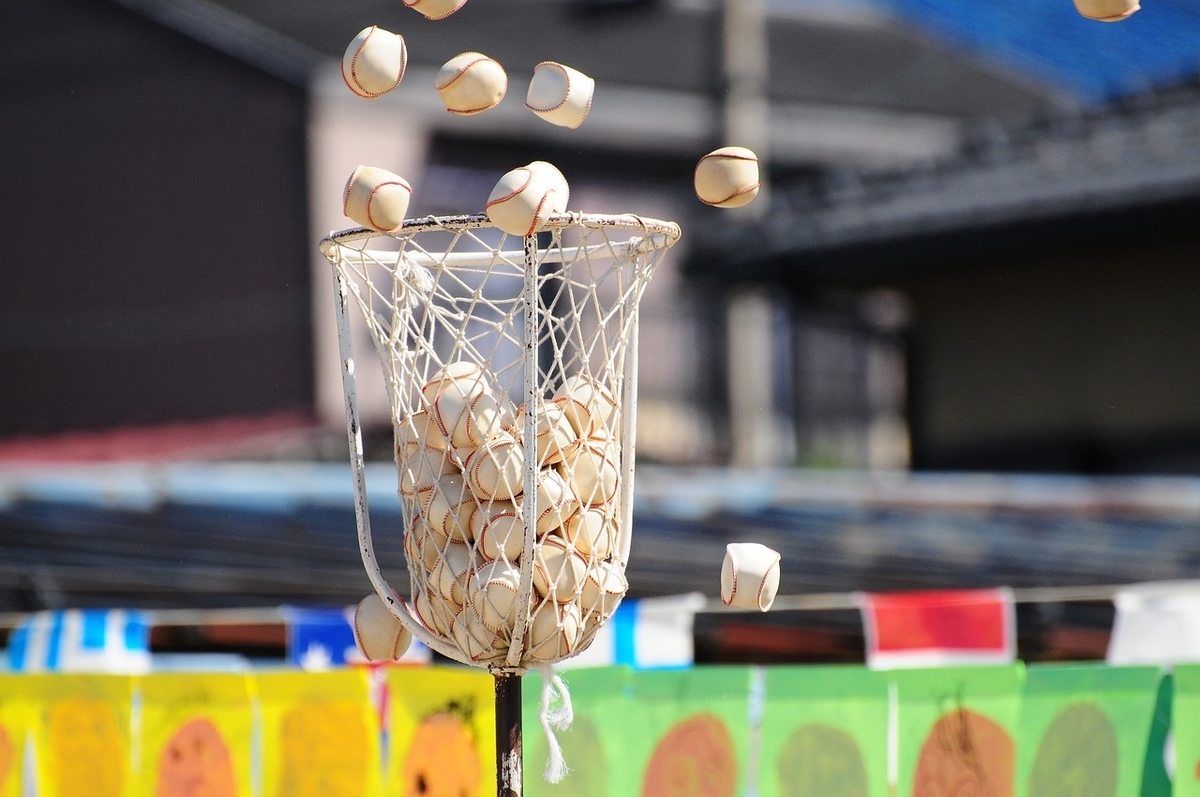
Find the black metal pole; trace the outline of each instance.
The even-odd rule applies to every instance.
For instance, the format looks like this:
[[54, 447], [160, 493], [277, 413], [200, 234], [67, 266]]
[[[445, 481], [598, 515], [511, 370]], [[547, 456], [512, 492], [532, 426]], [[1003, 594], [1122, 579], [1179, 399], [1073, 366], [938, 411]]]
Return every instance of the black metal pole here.
[[523, 784], [522, 765], [522, 705], [521, 674], [508, 672], [494, 672], [495, 692], [497, 792], [497, 797], [521, 797]]

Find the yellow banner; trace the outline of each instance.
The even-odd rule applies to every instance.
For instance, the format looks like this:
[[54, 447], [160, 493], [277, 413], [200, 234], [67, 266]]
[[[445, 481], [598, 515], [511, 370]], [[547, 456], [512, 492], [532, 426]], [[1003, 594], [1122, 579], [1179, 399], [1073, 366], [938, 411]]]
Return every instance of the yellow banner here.
[[354, 668], [320, 673], [304, 672], [261, 673], [255, 676], [255, 687], [260, 700], [262, 729], [262, 797], [379, 797], [381, 784], [380, 733], [377, 715], [372, 706], [369, 684], [370, 672], [364, 669]]
[[146, 676], [141, 680], [142, 706], [139, 783], [139, 793], [148, 797], [252, 797], [251, 781], [254, 725], [250, 677], [244, 674], [165, 673]]
[[20, 797], [22, 790], [25, 740], [29, 725], [29, 712], [30, 706], [27, 694], [28, 677], [17, 675], [0, 675], [0, 797]]
[[447, 667], [414, 668], [395, 667], [388, 670], [390, 794], [400, 797], [485, 797], [496, 792], [494, 683], [492, 676], [484, 672], [467, 668]]
[[131, 724], [134, 678], [128, 676], [73, 674], [69, 675], [23, 676], [25, 693], [30, 697], [30, 719], [37, 761], [36, 772], [39, 797], [134, 797]]

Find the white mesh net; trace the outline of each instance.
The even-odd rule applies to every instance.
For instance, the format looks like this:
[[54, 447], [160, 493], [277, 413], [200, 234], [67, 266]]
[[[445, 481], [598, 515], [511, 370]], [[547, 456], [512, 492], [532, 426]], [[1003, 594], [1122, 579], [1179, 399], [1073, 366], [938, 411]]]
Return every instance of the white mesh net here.
[[406, 223], [399, 232], [388, 234], [354, 230], [327, 237], [321, 248], [334, 267], [342, 302], [339, 322], [352, 438], [357, 436], [357, 413], [346, 304], [356, 305], [379, 352], [392, 411], [409, 588], [405, 600], [386, 582], [375, 560], [363, 486], [361, 440], [353, 446], [363, 561], [377, 591], [400, 620], [432, 648], [463, 663], [503, 670], [542, 668], [583, 651], [625, 595], [632, 515], [638, 301], [662, 255], [680, 236], [677, 225], [639, 217], [566, 214], [552, 218], [545, 231], [525, 239], [505, 235], [479, 216], [429, 218]]

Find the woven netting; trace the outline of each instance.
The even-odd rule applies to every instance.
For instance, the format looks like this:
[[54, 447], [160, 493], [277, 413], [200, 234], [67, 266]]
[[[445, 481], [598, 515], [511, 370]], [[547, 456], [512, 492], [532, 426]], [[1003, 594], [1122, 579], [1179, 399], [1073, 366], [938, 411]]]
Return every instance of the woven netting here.
[[405, 223], [399, 232], [387, 234], [358, 230], [332, 235], [321, 246], [334, 268], [343, 302], [342, 335], [352, 433], [357, 422], [344, 304], [356, 305], [378, 351], [393, 415], [397, 480], [404, 523], [403, 536], [385, 544], [402, 545], [410, 576], [405, 598], [386, 582], [375, 561], [364, 496], [360, 495], [360, 531], [364, 561], [375, 588], [414, 635], [439, 652], [466, 664], [509, 670], [543, 667], [583, 651], [626, 593], [632, 515], [638, 302], [663, 253], [680, 236], [677, 225], [639, 217], [568, 214], [553, 217], [543, 232], [526, 238], [506, 236], [480, 216], [428, 218]]

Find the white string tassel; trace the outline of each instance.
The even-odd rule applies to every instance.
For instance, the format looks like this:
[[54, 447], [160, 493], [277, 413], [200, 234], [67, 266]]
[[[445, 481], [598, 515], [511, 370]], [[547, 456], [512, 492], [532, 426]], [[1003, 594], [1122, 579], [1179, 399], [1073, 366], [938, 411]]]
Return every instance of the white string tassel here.
[[542, 691], [539, 717], [539, 721], [546, 735], [549, 751], [549, 756], [543, 777], [548, 782], [554, 784], [561, 782], [569, 771], [562, 753], [561, 747], [555, 735], [554, 730], [566, 731], [573, 721], [573, 710], [568, 690], [565, 683], [549, 664], [542, 664], [538, 668], [542, 678]]

